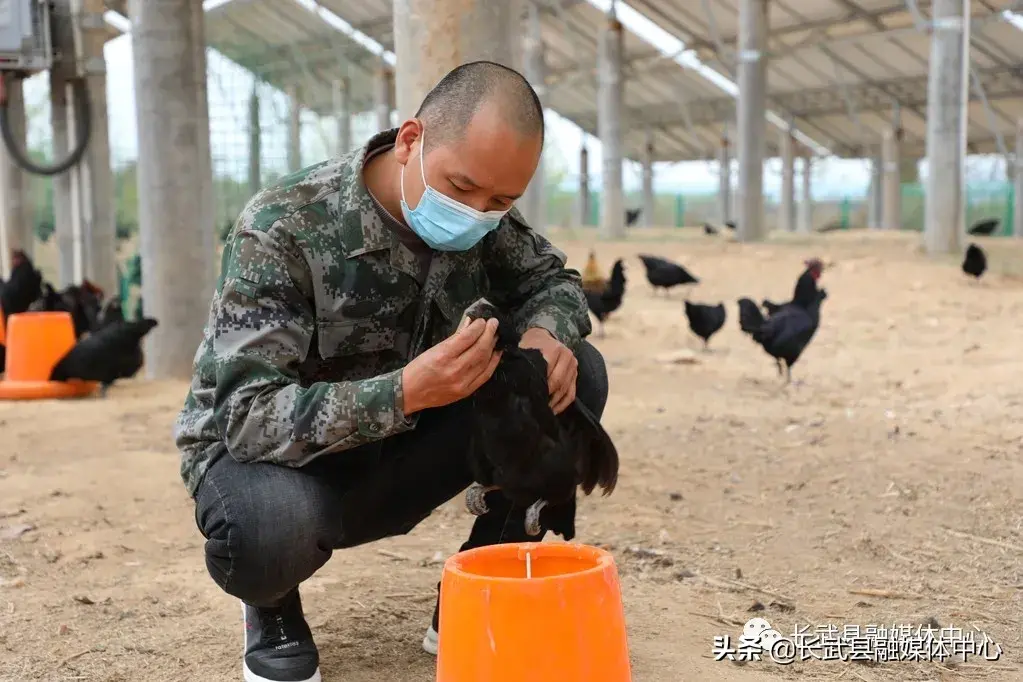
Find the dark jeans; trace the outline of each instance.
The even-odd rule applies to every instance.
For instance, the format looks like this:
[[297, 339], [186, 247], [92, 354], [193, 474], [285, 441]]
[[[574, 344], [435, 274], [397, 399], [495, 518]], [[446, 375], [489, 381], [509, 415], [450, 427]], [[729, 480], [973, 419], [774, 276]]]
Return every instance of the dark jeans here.
[[[438, 411], [426, 410], [414, 430], [344, 452], [324, 456], [299, 469], [268, 463], [240, 463], [225, 454], [210, 466], [196, 494], [196, 522], [205, 539], [206, 566], [215, 582], [226, 592], [254, 606], [272, 606], [329, 561], [332, 551], [410, 532], [437, 507], [457, 495], [473, 481], [464, 455], [468, 442], [467, 430], [438, 417]], [[538, 540], [524, 533], [524, 509], [514, 508], [497, 493], [486, 496], [491, 511], [475, 520], [470, 537], [461, 549], [504, 542]], [[584, 340], [578, 351], [577, 397], [598, 417], [602, 414], [609, 392], [605, 363], [598, 350]]]

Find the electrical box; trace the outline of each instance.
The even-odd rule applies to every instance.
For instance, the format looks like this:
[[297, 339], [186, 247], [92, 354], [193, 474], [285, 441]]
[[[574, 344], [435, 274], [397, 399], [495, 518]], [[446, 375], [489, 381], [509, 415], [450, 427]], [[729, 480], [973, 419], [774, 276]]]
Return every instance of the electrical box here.
[[53, 60], [53, 53], [50, 20], [50, 0], [0, 0], [0, 70], [28, 71], [33, 72], [49, 68]]

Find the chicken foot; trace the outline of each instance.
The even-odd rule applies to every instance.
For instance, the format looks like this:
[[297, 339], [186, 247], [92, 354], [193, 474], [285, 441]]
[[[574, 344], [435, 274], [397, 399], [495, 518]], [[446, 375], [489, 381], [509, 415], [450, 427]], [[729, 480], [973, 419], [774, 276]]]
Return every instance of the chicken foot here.
[[491, 486], [487, 487], [475, 482], [466, 489], [465, 497], [467, 510], [473, 515], [478, 516], [485, 514], [489, 511], [485, 501], [485, 495], [489, 492], [500, 488], [497, 486]]
[[540, 523], [540, 514], [543, 508], [548, 505], [547, 500], [539, 499], [527, 508], [525, 514], [525, 529], [527, 533], [532, 536], [540, 535], [542, 531]]

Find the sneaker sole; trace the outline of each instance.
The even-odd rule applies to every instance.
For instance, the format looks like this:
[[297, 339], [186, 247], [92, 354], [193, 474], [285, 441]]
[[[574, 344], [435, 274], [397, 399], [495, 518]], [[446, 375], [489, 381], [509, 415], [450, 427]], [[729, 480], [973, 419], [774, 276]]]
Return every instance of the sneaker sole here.
[[[281, 680], [272, 680], [256, 674], [250, 670], [245, 662], [243, 660], [243, 676], [244, 682], [281, 682]], [[317, 669], [313, 676], [304, 680], [297, 680], [293, 682], [322, 682], [320, 671]]]
[[422, 647], [425, 652], [436, 657], [438, 649], [438, 632], [431, 626], [424, 637], [422, 644]]

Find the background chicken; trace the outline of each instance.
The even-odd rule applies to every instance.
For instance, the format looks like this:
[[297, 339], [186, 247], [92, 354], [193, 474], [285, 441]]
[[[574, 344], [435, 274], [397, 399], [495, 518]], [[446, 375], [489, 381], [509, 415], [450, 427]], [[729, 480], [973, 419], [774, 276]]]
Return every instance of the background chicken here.
[[595, 250], [590, 250], [587, 261], [582, 273], [582, 281], [584, 291], [589, 291], [602, 292], [607, 285], [607, 281], [600, 269], [595, 254]]
[[987, 268], [987, 259], [985, 253], [977, 244], [970, 243], [965, 253], [961, 268], [964, 273], [978, 279], [983, 275]]
[[996, 218], [985, 218], [977, 221], [968, 229], [968, 234], [975, 236], [990, 236], [996, 231], [1000, 224], [1000, 219]]
[[714, 306], [690, 302], [688, 299], [685, 303], [685, 311], [691, 331], [703, 340], [705, 350], [708, 346], [709, 339], [722, 328], [726, 320], [726, 312], [724, 304], [720, 303]]
[[791, 381], [791, 368], [797, 361], [817, 331], [820, 320], [820, 306], [827, 295], [825, 290], [818, 290], [813, 268], [808, 267], [798, 279], [793, 301], [780, 307], [766, 319], [755, 302], [747, 297], [738, 300], [740, 327], [776, 361], [779, 373], [783, 374], [783, 363], [787, 383]]
[[88, 335], [79, 341], [55, 366], [49, 378], [53, 381], [65, 381], [73, 379], [101, 382], [101, 398], [116, 380], [134, 376], [142, 366], [144, 358], [141, 346], [142, 339], [157, 325], [156, 319], [146, 318], [136, 321], [115, 323]]
[[585, 290], [589, 310], [597, 318], [599, 325], [599, 336], [604, 337], [604, 323], [609, 315], [620, 307], [625, 290], [626, 280], [624, 274], [624, 265], [622, 259], [618, 259], [613, 266], [610, 278], [604, 289], [597, 291]]
[[654, 256], [641, 254], [639, 257], [644, 265], [648, 282], [653, 286], [655, 292], [659, 289], [669, 290], [675, 286], [699, 282], [698, 278], [689, 273], [684, 267], [669, 260]]
[[4, 325], [10, 315], [18, 314], [28, 311], [31, 306], [43, 293], [43, 280], [41, 272], [37, 270], [29, 257], [21, 250], [13, 250], [11, 256], [12, 267], [9, 279], [0, 285], [0, 307], [2, 311]]

